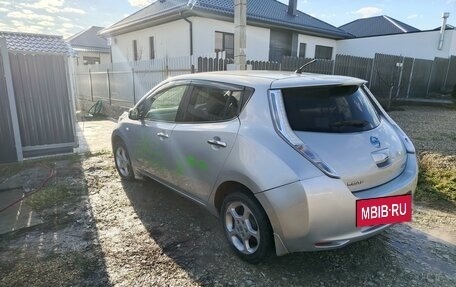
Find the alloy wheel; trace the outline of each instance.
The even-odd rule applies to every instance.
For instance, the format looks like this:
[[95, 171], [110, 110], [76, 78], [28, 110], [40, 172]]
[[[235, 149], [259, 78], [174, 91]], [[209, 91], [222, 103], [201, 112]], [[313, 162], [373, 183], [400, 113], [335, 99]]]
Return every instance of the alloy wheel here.
[[238, 200], [230, 203], [226, 210], [225, 217], [225, 226], [229, 238], [237, 250], [248, 255], [256, 252], [260, 244], [260, 232], [258, 223], [253, 213], [248, 206]]

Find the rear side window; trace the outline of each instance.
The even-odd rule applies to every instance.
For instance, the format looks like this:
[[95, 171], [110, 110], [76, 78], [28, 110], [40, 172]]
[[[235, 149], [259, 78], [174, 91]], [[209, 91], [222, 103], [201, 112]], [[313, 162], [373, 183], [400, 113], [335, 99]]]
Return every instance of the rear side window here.
[[232, 119], [238, 115], [242, 104], [244, 89], [232, 89], [228, 87], [207, 86], [203, 85], [201, 86], [194, 86], [193, 91], [190, 97], [189, 102], [185, 111], [182, 121], [187, 122], [207, 122], [222, 121]]
[[358, 132], [373, 129], [379, 125], [379, 118], [375, 110], [362, 90], [357, 86], [325, 86], [321, 87], [304, 87], [283, 89], [282, 92], [284, 104], [289, 123], [292, 129], [298, 131], [341, 133]]

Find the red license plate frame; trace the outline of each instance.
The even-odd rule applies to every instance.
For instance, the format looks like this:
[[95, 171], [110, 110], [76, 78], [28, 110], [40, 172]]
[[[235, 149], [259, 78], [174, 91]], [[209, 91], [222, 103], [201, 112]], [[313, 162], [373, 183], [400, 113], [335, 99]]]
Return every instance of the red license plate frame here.
[[412, 194], [401, 195], [366, 199], [360, 199], [356, 200], [356, 227], [362, 227], [386, 224], [400, 223], [405, 222], [410, 222], [412, 218]]

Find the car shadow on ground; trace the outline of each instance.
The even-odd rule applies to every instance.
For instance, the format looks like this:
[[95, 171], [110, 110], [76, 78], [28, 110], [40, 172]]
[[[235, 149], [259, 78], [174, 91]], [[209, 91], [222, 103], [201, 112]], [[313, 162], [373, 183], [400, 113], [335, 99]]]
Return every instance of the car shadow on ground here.
[[[445, 244], [436, 242], [429, 244], [425, 234], [413, 230], [407, 225], [394, 226], [385, 232], [373, 238], [359, 242], [338, 250], [317, 252], [297, 253], [279, 257], [274, 257], [258, 265], [251, 265], [240, 260], [230, 249], [225, 239], [219, 219], [208, 213], [205, 209], [156, 182], [148, 180], [140, 182], [123, 182], [123, 187], [136, 213], [153, 240], [160, 245], [164, 253], [171, 258], [195, 280], [201, 284], [210, 286], [218, 284], [228, 286], [241, 284], [265, 286], [298, 286], [302, 285], [313, 286], [352, 285], [369, 284], [382, 285], [383, 280], [388, 276], [388, 282], [413, 282], [415, 272], [427, 272], [430, 265], [443, 266], [448, 262], [448, 258], [438, 258], [428, 249], [416, 262], [416, 255], [429, 247], [442, 249]], [[440, 268], [436, 268], [436, 276], [441, 272]], [[417, 245], [422, 245], [418, 252]]]
[[94, 226], [93, 213], [88, 198], [87, 182], [82, 167], [82, 159], [78, 155], [31, 161], [21, 164], [8, 165], [8, 170], [18, 169], [8, 177], [18, 177], [19, 182], [25, 182], [24, 174], [30, 175], [34, 181], [30, 185], [31, 190], [37, 188], [44, 179], [42, 174], [35, 175], [28, 171], [40, 170], [45, 166], [53, 170], [55, 174], [39, 191], [17, 204], [29, 204], [39, 215], [42, 220], [41, 224], [0, 235], [0, 286], [109, 286], [109, 280], [103, 252], [99, 243], [98, 232]]

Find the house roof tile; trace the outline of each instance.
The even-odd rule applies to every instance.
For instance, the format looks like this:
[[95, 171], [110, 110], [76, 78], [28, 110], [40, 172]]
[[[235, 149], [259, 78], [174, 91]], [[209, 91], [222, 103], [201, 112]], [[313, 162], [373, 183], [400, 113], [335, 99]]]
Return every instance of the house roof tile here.
[[109, 47], [106, 39], [97, 34], [98, 32], [104, 28], [102, 27], [93, 26], [76, 34], [66, 39], [75, 50], [80, 51], [84, 51], [107, 52], [111, 52]]
[[[297, 11], [297, 16], [288, 15], [288, 6], [276, 0], [249, 0], [247, 7], [247, 20], [251, 22], [260, 22], [271, 25], [276, 25], [301, 31], [305, 31], [334, 38], [346, 38], [351, 36], [348, 33], [320, 20], [300, 11]], [[137, 23], [146, 21], [181, 12], [198, 15], [198, 13], [207, 13], [224, 16], [234, 17], [234, 1], [220, 0], [159, 0], [105, 29], [100, 32], [103, 34], [108, 34]]]
[[25, 33], [9, 32], [0, 32], [0, 38], [5, 38], [7, 43], [8, 50], [16, 52], [35, 53], [55, 54], [71, 56], [75, 54], [74, 50], [65, 42], [61, 36], [48, 35], [34, 34]]
[[416, 28], [397, 20], [385, 15], [373, 17], [360, 19], [356, 20], [341, 26], [339, 28], [351, 34], [356, 37], [364, 37], [384, 35], [405, 33], [412, 32], [419, 32], [420, 30]]

